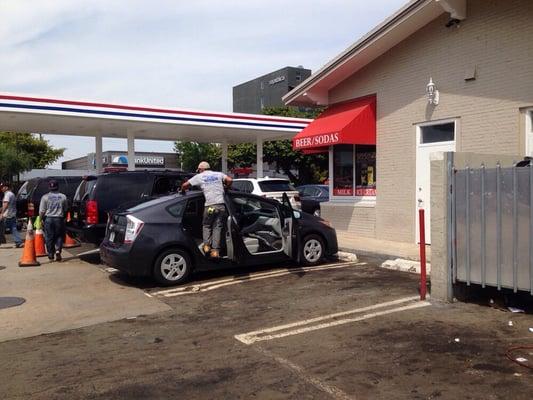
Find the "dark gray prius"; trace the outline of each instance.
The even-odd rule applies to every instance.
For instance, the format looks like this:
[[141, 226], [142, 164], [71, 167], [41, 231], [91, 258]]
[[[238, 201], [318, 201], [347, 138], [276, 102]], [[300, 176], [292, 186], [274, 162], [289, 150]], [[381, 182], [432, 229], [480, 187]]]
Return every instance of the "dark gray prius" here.
[[105, 238], [100, 247], [101, 257], [104, 263], [134, 276], [151, 276], [162, 285], [172, 285], [184, 282], [194, 270], [205, 270], [213, 268], [275, 264], [290, 260], [306, 265], [315, 265], [338, 252], [336, 232], [325, 220], [292, 209], [287, 197], [282, 202], [253, 195], [229, 191], [225, 197], [228, 215], [224, 247], [219, 260], [212, 260], [202, 253], [202, 221], [204, 198], [202, 192], [190, 192], [185, 195], [177, 194], [156, 199], [113, 215], [107, 226]]

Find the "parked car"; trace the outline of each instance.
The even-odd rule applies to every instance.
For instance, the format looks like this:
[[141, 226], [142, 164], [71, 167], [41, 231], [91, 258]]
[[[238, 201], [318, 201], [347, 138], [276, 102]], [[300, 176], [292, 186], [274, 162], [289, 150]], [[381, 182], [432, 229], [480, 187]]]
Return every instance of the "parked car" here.
[[205, 200], [202, 192], [191, 192], [163, 197], [138, 205], [126, 211], [114, 214], [109, 222], [105, 238], [100, 247], [101, 258], [104, 263], [134, 276], [150, 276], [163, 286], [182, 283], [189, 277], [192, 271], [235, 266], [246, 267], [261, 264], [277, 263], [292, 260], [307, 265], [319, 264], [325, 257], [334, 255], [338, 250], [336, 232], [325, 220], [292, 209], [287, 196], [283, 196], [282, 203], [275, 200], [235, 191], [228, 191], [224, 197], [228, 211], [227, 228], [225, 234], [225, 245], [219, 260], [210, 259], [202, 252], [202, 218]]
[[184, 180], [190, 178], [192, 174], [177, 171], [161, 170], [145, 170], [141, 171], [126, 171], [107, 173], [85, 177], [79, 185], [75, 193], [71, 209], [71, 221], [67, 223], [67, 230], [70, 235], [82, 241], [99, 245], [104, 238], [107, 221], [109, 213], [123, 204], [134, 204], [177, 191]]
[[307, 185], [303, 185], [296, 188], [299, 192], [303, 211], [314, 215], [320, 218], [321, 214], [320, 203], [324, 202], [329, 200], [329, 185], [312, 184]]
[[21, 186], [16, 195], [17, 209], [17, 218], [21, 219], [31, 217], [38, 215], [40, 203], [42, 196], [49, 192], [49, 180], [56, 180], [58, 183], [60, 192], [66, 195], [69, 205], [71, 205], [78, 186], [82, 180], [83, 176], [49, 176], [51, 177], [33, 178], [27, 181]]
[[241, 178], [233, 180], [232, 189], [235, 190], [246, 193], [253, 194], [281, 201], [284, 192], [289, 198], [291, 204], [294, 209], [300, 210], [301, 206], [300, 197], [298, 192], [290, 182], [289, 180], [280, 178], [272, 178], [267, 177], [263, 178]]

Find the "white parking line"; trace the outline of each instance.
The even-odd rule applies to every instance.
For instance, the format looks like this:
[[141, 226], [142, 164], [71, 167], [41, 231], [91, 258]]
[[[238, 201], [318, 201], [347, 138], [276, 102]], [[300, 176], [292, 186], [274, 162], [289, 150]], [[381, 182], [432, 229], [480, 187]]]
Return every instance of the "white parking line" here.
[[260, 353], [271, 358], [280, 364], [280, 365], [296, 374], [299, 377], [308, 383], [314, 386], [318, 389], [326, 393], [335, 399], [342, 400], [355, 400], [355, 396], [350, 396], [341, 390], [322, 381], [317, 378], [312, 376], [305, 371], [305, 369], [294, 363], [286, 359], [276, 355], [269, 351], [258, 346], [256, 350]]
[[[330, 314], [323, 316], [278, 326], [236, 335], [235, 338], [241, 342], [248, 345], [252, 344], [256, 342], [270, 340], [304, 333], [368, 319], [387, 314], [429, 306], [429, 302], [418, 302], [386, 310], [373, 312], [352, 318], [336, 319], [339, 317], [387, 307], [404, 303], [412, 302], [418, 299], [418, 296], [412, 296], [369, 306], [338, 313]], [[329, 322], [319, 323], [327, 320], [332, 320]], [[297, 328], [292, 330], [289, 328]]]
[[277, 270], [259, 273], [255, 273], [224, 279], [171, 289], [151, 292], [151, 295], [156, 296], [172, 297], [196, 293], [209, 291], [236, 284], [263, 279], [278, 277], [291, 274], [297, 274], [303, 272], [310, 272], [344, 268], [364, 265], [367, 263], [356, 263], [350, 262], [348, 263], [327, 264], [321, 266], [292, 268], [284, 270]]

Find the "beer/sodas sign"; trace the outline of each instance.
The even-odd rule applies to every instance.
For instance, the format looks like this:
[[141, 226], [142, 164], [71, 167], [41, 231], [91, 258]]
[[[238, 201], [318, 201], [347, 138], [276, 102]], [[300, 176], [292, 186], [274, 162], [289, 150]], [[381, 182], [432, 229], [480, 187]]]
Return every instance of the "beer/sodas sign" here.
[[335, 133], [330, 133], [295, 139], [294, 144], [296, 148], [321, 147], [337, 144], [339, 141], [339, 133], [337, 132]]

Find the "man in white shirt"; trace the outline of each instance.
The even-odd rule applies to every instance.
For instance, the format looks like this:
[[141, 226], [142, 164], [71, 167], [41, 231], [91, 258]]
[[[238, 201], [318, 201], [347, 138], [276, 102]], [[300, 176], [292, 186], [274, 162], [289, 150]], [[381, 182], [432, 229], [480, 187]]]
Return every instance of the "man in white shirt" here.
[[1, 189], [4, 194], [2, 205], [0, 213], [0, 218], [4, 223], [5, 228], [10, 228], [13, 239], [17, 248], [22, 247], [23, 242], [17, 229], [17, 219], [16, 198], [13, 192], [11, 191], [8, 183], [1, 183]]
[[182, 184], [181, 190], [185, 191], [192, 186], [199, 186], [203, 192], [205, 197], [205, 202], [203, 220], [203, 250], [206, 255], [208, 254], [213, 258], [219, 258], [220, 254], [221, 240], [224, 224], [227, 218], [227, 213], [224, 201], [224, 185], [230, 187], [233, 179], [221, 172], [211, 171], [209, 163], [202, 161], [199, 165], [197, 170], [198, 174]]

